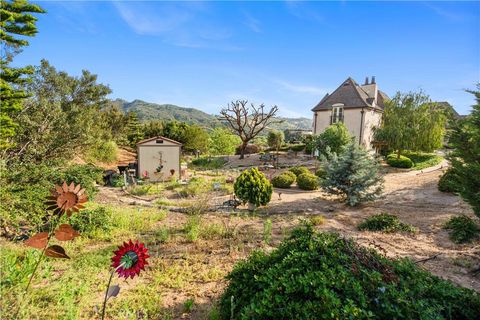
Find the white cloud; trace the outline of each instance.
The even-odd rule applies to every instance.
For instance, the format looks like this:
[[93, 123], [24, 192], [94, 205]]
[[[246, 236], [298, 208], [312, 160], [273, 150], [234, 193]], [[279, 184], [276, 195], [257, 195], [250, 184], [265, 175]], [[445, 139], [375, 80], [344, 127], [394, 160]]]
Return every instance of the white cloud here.
[[260, 24], [261, 25], [260, 21], [247, 12], [244, 12], [244, 19], [243, 24], [249, 28], [251, 30], [256, 33], [261, 33], [262, 31]]
[[325, 22], [325, 18], [320, 14], [312, 8], [308, 8], [306, 3], [305, 4], [300, 1], [287, 1], [285, 2], [287, 10], [291, 15], [292, 15], [299, 19], [304, 20], [310, 20], [316, 22], [324, 23]]
[[195, 48], [212, 48], [224, 50], [237, 50], [242, 49], [225, 42], [233, 36], [229, 29], [221, 25], [216, 24], [212, 20], [205, 16], [208, 12], [208, 8], [201, 3], [193, 2], [148, 2], [144, 3], [134, 2], [126, 2], [114, 1], [113, 3], [120, 16], [133, 31], [140, 35], [151, 35], [161, 37], [166, 43], [177, 46]]
[[434, 5], [430, 3], [424, 3], [425, 6], [431, 10], [436, 14], [453, 22], [459, 22], [464, 21], [468, 19], [468, 16], [457, 13], [450, 10], [446, 10], [436, 5]]

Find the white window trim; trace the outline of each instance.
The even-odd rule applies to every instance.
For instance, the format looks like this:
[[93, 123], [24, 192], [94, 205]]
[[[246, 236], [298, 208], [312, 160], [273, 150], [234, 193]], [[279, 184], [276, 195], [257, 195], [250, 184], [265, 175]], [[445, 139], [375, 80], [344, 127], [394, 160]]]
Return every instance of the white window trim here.
[[332, 111], [331, 115], [332, 119], [331, 122], [332, 124], [340, 122], [343, 122], [344, 114], [344, 104], [333, 104], [332, 107]]

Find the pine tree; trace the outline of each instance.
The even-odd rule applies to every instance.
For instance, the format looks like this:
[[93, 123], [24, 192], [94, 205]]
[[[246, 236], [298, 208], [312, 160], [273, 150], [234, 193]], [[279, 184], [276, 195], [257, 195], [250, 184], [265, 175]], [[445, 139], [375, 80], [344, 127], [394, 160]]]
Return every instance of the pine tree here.
[[338, 155], [336, 153], [328, 151], [326, 155], [321, 157], [324, 163], [325, 177], [322, 182], [322, 186], [326, 192], [333, 194], [338, 194], [344, 196], [348, 205], [354, 206], [362, 202], [374, 200], [380, 196], [383, 189], [383, 178], [380, 174], [380, 167], [377, 161], [369, 155], [367, 151], [352, 141], [346, 146], [345, 151]]
[[132, 111], [127, 114], [128, 119], [127, 122], [127, 138], [129, 142], [131, 147], [135, 147], [137, 143], [138, 142], [144, 138], [143, 132], [142, 131], [142, 127], [138, 119], [138, 114]]
[[477, 84], [477, 90], [468, 90], [475, 96], [476, 102], [470, 115], [464, 119], [460, 120], [454, 125], [449, 141], [454, 149], [449, 158], [456, 173], [459, 179], [458, 185], [460, 189], [460, 194], [465, 201], [471, 205], [476, 215], [480, 217], [480, 84]]
[[31, 4], [24, 0], [16, 0], [14, 1], [1, 1], [0, 14], [0, 37], [2, 48], [2, 52], [0, 64], [1, 71], [0, 78], [0, 150], [5, 150], [9, 148], [13, 145], [10, 140], [15, 134], [17, 126], [13, 118], [18, 112], [22, 110], [22, 101], [29, 96], [18, 87], [29, 81], [28, 75], [34, 72], [32, 67], [17, 68], [13, 68], [9, 66], [14, 56], [20, 52], [21, 48], [28, 45], [28, 41], [17, 36], [27, 36], [32, 37], [38, 32], [35, 23], [37, 18], [30, 13], [44, 13], [43, 9], [36, 5]]

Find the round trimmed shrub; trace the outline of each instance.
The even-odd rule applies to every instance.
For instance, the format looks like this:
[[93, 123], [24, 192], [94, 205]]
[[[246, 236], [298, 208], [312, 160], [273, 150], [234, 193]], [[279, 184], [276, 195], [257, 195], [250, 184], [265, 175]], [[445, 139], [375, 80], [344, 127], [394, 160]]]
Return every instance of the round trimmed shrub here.
[[220, 319], [226, 320], [277, 319], [477, 319], [480, 312], [480, 295], [472, 290], [459, 287], [424, 270], [408, 259], [392, 260], [380, 255], [374, 250], [365, 248], [337, 234], [327, 233], [315, 233], [311, 224], [304, 228], [298, 229], [274, 251], [267, 253], [255, 251], [246, 261], [239, 262], [227, 277], [229, 284], [221, 297], [219, 307]]
[[273, 190], [272, 185], [265, 175], [256, 168], [252, 168], [243, 171], [240, 175], [235, 181], [234, 186], [234, 191], [236, 196], [244, 203], [250, 203], [256, 206], [267, 205], [270, 201]]
[[274, 177], [271, 181], [273, 186], [277, 188], [290, 188], [291, 185], [295, 182], [296, 178], [296, 177], [293, 173], [289, 172], [290, 173], [283, 173]]
[[438, 187], [439, 191], [444, 192], [449, 192], [453, 193], [462, 191], [461, 190], [461, 183], [457, 173], [455, 169], [451, 168], [449, 168], [440, 178], [438, 183]]
[[387, 156], [387, 164], [388, 164], [393, 167], [400, 168], [409, 168], [413, 167], [414, 163], [413, 162], [410, 158], [401, 155], [398, 159], [396, 154], [391, 154]]
[[291, 179], [294, 179], [294, 183], [296, 181], [297, 177], [294, 173], [288, 170], [281, 173], [283, 175], [287, 175], [293, 178]]
[[296, 166], [289, 168], [289, 172], [290, 171], [296, 175], [297, 177], [302, 174], [306, 173], [310, 173], [310, 170], [307, 168], [303, 166]]
[[310, 173], [302, 173], [304, 174], [300, 174], [297, 178], [297, 184], [300, 189], [305, 190], [314, 190], [318, 189], [319, 184], [318, 182], [318, 178], [317, 176]]

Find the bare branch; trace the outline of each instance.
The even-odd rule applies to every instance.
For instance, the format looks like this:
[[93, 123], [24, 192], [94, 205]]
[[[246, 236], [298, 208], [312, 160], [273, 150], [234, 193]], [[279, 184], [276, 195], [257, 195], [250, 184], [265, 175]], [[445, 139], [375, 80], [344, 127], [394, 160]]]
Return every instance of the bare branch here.
[[241, 158], [243, 158], [245, 148], [249, 141], [256, 137], [256, 136], [270, 124], [274, 122], [274, 118], [278, 110], [278, 106], [273, 106], [266, 114], [264, 103], [257, 107], [251, 103], [248, 108], [248, 100], [236, 100], [228, 104], [227, 107], [221, 110], [219, 120], [226, 122], [229, 126], [242, 140], [242, 147]]

